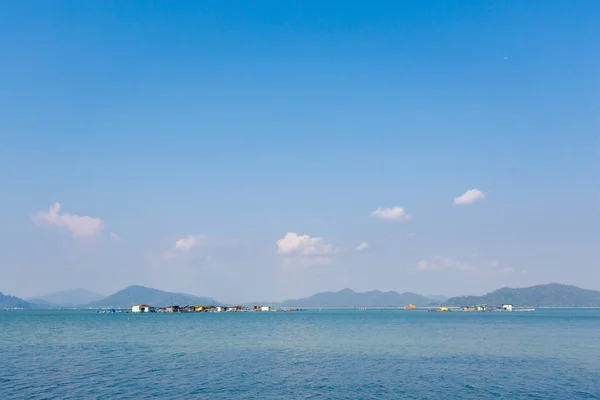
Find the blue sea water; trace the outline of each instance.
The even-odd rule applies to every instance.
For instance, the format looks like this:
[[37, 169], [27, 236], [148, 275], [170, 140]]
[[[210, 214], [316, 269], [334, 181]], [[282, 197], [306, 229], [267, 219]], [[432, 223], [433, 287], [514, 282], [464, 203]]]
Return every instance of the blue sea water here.
[[600, 399], [600, 309], [563, 310], [538, 310], [532, 313], [433, 313], [398, 310], [330, 310], [282, 313], [162, 314], [99, 314], [88, 311], [0, 311], [0, 399], [381, 399]]

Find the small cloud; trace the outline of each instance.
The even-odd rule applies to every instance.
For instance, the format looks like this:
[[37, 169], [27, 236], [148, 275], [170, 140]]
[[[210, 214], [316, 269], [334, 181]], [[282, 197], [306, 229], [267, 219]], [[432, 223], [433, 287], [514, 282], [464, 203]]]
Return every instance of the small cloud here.
[[118, 241], [122, 240], [121, 239], [119, 235], [114, 232], [111, 232], [109, 236], [111, 240]]
[[190, 235], [176, 241], [173, 248], [164, 252], [164, 259], [169, 260], [188, 260], [192, 257], [201, 257], [207, 261], [209, 261], [212, 257], [201, 253], [192, 252], [192, 249], [201, 246], [205, 246], [209, 237], [202, 235]]
[[357, 251], [362, 252], [366, 250], [370, 246], [368, 242], [361, 242], [356, 248]]
[[397, 221], [407, 221], [413, 218], [409, 215], [408, 215], [403, 207], [392, 207], [390, 208], [378, 208], [371, 212], [371, 216], [382, 220]]
[[198, 246], [203, 240], [207, 238], [206, 236], [200, 235], [191, 235], [187, 237], [180, 239], [175, 242], [175, 249], [180, 250], [184, 250], [184, 251], [192, 249], [194, 247]]
[[325, 243], [323, 238], [317, 237], [312, 237], [308, 235], [299, 235], [293, 232], [288, 232], [283, 238], [277, 241], [277, 253], [284, 256], [285, 263], [290, 263], [297, 261], [304, 265], [313, 264], [321, 265], [331, 263], [330, 255], [337, 253], [338, 249], [332, 245]]
[[32, 220], [37, 223], [42, 223], [56, 226], [68, 229], [74, 238], [86, 238], [93, 237], [103, 229], [104, 225], [103, 221], [101, 219], [88, 216], [83, 216], [75, 215], [65, 212], [60, 213], [61, 208], [61, 204], [57, 202], [50, 206], [49, 212], [39, 212], [32, 216]]
[[468, 190], [460, 196], [454, 198], [454, 205], [468, 205], [480, 200], [484, 198], [485, 196], [483, 192], [477, 189]]
[[277, 242], [279, 254], [290, 254], [292, 253], [306, 255], [329, 254], [336, 252], [336, 251], [331, 244], [326, 244], [322, 238], [318, 237], [312, 237], [308, 235], [299, 235], [293, 232], [288, 232], [284, 237]]

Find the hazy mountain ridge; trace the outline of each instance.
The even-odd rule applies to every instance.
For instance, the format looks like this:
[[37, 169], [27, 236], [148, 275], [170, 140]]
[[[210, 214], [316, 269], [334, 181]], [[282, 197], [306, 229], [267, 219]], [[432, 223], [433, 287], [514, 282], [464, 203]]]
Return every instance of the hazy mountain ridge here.
[[0, 291], [0, 309], [8, 309], [15, 308], [30, 309], [34, 308], [34, 305], [20, 298], [13, 296], [5, 295]]
[[482, 296], [468, 296], [454, 297], [447, 300], [444, 305], [459, 306], [483, 304], [493, 305], [510, 304], [517, 306], [558, 307], [589, 307], [600, 306], [600, 291], [584, 289], [575, 286], [552, 283], [551, 284], [539, 285], [523, 288], [510, 288], [506, 287], [498, 289]]
[[192, 304], [207, 305], [215, 305], [219, 303], [215, 300], [208, 297], [200, 297], [182, 293], [168, 292], [137, 285], [132, 285], [105, 298], [85, 304], [81, 307], [88, 308], [129, 308], [133, 305], [138, 304], [147, 304], [158, 307], [163, 307], [171, 305], [188, 305]]
[[50, 309], [61, 308], [61, 307], [54, 304], [52, 304], [40, 298], [30, 298], [26, 300], [24, 300], [30, 303], [34, 309]]
[[47, 307], [74, 307], [96, 301], [106, 298], [106, 296], [84, 289], [70, 289], [43, 296], [40, 296], [28, 299], [27, 301]]
[[431, 295], [429, 296], [425, 296], [433, 303], [439, 303], [447, 301], [450, 297], [442, 295]]
[[[575, 286], [554, 283], [523, 288], [501, 288], [482, 296], [461, 296], [448, 299], [442, 304], [459, 306], [480, 304], [499, 305], [506, 303], [518, 306], [555, 307], [600, 307], [600, 291], [584, 289]], [[419, 306], [439, 305], [442, 296], [423, 296], [412, 292], [400, 293], [394, 291], [384, 292], [378, 290], [359, 292], [349, 289], [345, 289], [335, 292], [322, 292], [305, 298], [291, 299], [281, 302], [263, 302], [247, 303], [248, 305], [259, 304], [276, 304], [281, 307], [398, 307], [412, 304]], [[219, 302], [212, 298], [169, 292], [137, 285], [133, 285], [102, 299], [75, 306], [79, 308], [128, 308], [135, 304], [148, 304], [160, 307], [171, 305], [201, 304], [205, 305], [228, 304]], [[0, 294], [0, 309], [5, 308], [41, 309], [62, 307], [44, 300], [48, 296], [33, 298], [39, 302], [27, 301], [17, 297]], [[77, 292], [78, 290], [64, 292]]]
[[424, 296], [412, 292], [400, 293], [394, 291], [384, 292], [376, 290], [365, 292], [357, 292], [347, 288], [336, 292], [326, 292], [318, 293], [309, 297], [298, 299], [292, 299], [281, 302], [279, 306], [292, 307], [357, 307], [361, 306], [382, 307], [404, 306], [409, 304], [413, 304], [417, 306], [426, 306], [432, 301]]

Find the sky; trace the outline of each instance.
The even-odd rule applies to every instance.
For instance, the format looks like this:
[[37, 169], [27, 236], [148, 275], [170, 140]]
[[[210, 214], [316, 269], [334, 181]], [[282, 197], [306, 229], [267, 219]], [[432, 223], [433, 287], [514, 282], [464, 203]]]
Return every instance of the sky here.
[[600, 24], [600, 2], [561, 0], [541, 2], [509, 1], [212, 1], [1, 2], [0, 7], [0, 291], [24, 297], [81, 287], [107, 295], [132, 284], [213, 297], [221, 301], [275, 301], [339, 289], [412, 291], [426, 295], [480, 294], [505, 286], [517, 287], [556, 282], [600, 290]]

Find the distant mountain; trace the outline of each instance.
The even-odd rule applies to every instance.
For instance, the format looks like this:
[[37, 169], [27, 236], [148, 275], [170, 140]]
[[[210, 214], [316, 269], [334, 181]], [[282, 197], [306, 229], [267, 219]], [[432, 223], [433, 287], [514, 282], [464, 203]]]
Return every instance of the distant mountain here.
[[523, 288], [502, 288], [482, 296], [468, 296], [449, 298], [444, 305], [451, 305], [460, 306], [482, 304], [494, 305], [509, 304], [516, 306], [559, 307], [575, 307], [600, 306], [600, 291], [589, 290], [580, 288], [575, 286], [552, 283], [553, 284], [540, 285]]
[[33, 308], [38, 309], [48, 309], [59, 308], [59, 306], [50, 303], [40, 298], [33, 298], [25, 300], [27, 301], [31, 304]]
[[106, 296], [84, 289], [71, 289], [44, 296], [35, 297], [27, 300], [30, 302], [50, 307], [54, 306], [59, 307], [73, 307], [79, 305], [85, 304], [103, 299]]
[[218, 303], [214, 299], [206, 297], [199, 297], [187, 294], [168, 292], [142, 286], [132, 285], [105, 298], [85, 304], [83, 307], [88, 308], [128, 308], [136, 304], [147, 304], [157, 307], [163, 307], [171, 305], [215, 305]]
[[433, 303], [442, 303], [448, 300], [449, 298], [448, 296], [438, 295], [433, 295], [429, 296], [425, 296]]
[[30, 309], [35, 307], [28, 302], [20, 298], [12, 296], [6, 295], [0, 292], [0, 309], [20, 308], [25, 309]]
[[309, 297], [295, 300], [287, 300], [281, 303], [280, 306], [291, 307], [357, 307], [364, 306], [379, 307], [394, 306], [398, 307], [413, 304], [417, 306], [425, 306], [430, 303], [430, 299], [415, 293], [399, 293], [394, 291], [384, 292], [377, 290], [365, 292], [356, 292], [350, 289], [344, 289], [337, 292], [329, 292], [319, 293]]

